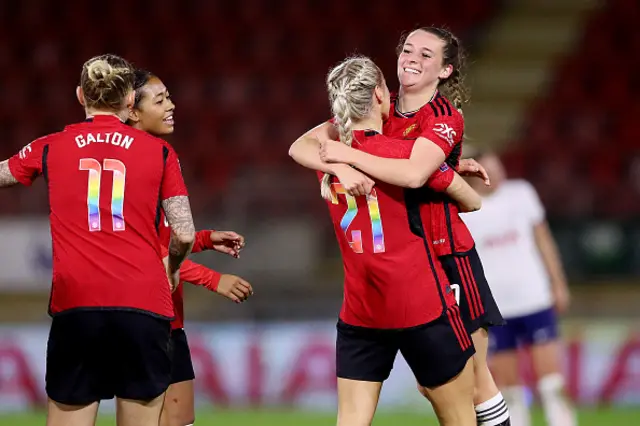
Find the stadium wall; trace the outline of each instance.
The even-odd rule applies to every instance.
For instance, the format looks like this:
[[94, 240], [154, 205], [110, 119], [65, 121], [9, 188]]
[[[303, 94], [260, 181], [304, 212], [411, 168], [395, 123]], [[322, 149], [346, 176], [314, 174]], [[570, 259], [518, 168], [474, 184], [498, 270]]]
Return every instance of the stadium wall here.
[[[292, 407], [311, 410], [333, 410], [335, 406], [335, 325], [333, 321], [315, 322], [246, 324], [191, 323], [187, 327], [197, 378], [196, 394], [200, 405]], [[637, 324], [629, 322], [595, 322], [571, 321], [563, 325], [569, 338], [565, 353], [568, 387], [573, 397], [582, 405], [609, 403], [617, 405], [640, 405], [640, 337], [637, 332]], [[45, 400], [44, 377], [47, 325], [7, 325], [0, 327], [0, 411], [23, 410], [41, 406]], [[403, 359], [399, 356], [390, 379], [385, 383], [381, 399], [381, 409], [424, 410], [425, 404], [416, 391], [414, 378]], [[532, 384], [532, 375], [525, 370], [525, 376]]]

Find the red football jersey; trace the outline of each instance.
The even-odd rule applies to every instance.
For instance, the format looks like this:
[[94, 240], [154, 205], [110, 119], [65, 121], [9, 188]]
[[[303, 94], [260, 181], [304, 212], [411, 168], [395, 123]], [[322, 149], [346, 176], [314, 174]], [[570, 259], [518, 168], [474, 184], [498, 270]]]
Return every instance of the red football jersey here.
[[53, 315], [76, 308], [132, 309], [168, 318], [174, 316], [170, 290], [161, 256], [158, 228], [160, 224], [161, 201], [168, 198], [187, 195], [177, 156], [171, 146], [164, 141], [126, 125], [116, 117], [99, 115], [84, 122], [67, 126], [63, 131], [40, 138], [29, 144], [9, 160], [10, 173], [22, 184], [29, 185], [41, 174], [47, 180], [50, 210], [49, 214], [53, 255], [53, 273], [49, 313]]
[[396, 98], [392, 98], [391, 108], [388, 119], [385, 123], [384, 134], [392, 138], [398, 138], [414, 140], [422, 136], [437, 144], [444, 151], [447, 163], [432, 175], [427, 185], [434, 190], [430, 190], [426, 187], [414, 190], [422, 200], [421, 211], [424, 223], [430, 223], [430, 232], [434, 249], [438, 256], [468, 252], [474, 245], [474, 241], [467, 227], [459, 216], [459, 209], [456, 203], [445, 194], [441, 192], [443, 183], [450, 182], [452, 174], [449, 168], [457, 168], [461, 154], [464, 128], [464, 121], [462, 116], [448, 100], [438, 92], [433, 100], [414, 113], [400, 113], [396, 107]]
[[[172, 329], [179, 329], [184, 328], [184, 294], [183, 283], [188, 282], [195, 285], [203, 286], [213, 291], [215, 291], [220, 280], [221, 274], [204, 266], [186, 259], [180, 267], [180, 277], [181, 281], [176, 291], [172, 294], [175, 316], [171, 324]], [[197, 232], [195, 241], [192, 249], [192, 253], [213, 249], [213, 247], [210, 236], [211, 230], [207, 230]], [[160, 238], [161, 244], [165, 247], [169, 246], [171, 231], [168, 223], [163, 215], [160, 231]]]
[[[356, 326], [381, 329], [393, 329], [410, 327], [427, 323], [441, 316], [447, 307], [456, 304], [445, 274], [435, 257], [429, 240], [425, 238], [418, 207], [407, 199], [403, 188], [379, 182], [368, 197], [353, 197], [348, 195], [334, 177], [332, 181], [333, 199], [328, 202], [330, 213], [342, 254], [345, 276], [344, 297], [340, 318], [346, 323]], [[391, 158], [409, 158], [414, 141], [392, 140], [373, 131], [355, 131], [353, 147], [374, 155]]]

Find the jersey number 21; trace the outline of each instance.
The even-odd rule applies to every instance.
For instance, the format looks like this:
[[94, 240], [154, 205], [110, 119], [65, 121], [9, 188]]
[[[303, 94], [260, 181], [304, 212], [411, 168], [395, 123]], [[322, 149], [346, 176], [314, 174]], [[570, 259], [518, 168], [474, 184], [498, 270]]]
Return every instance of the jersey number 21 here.
[[[340, 183], [333, 183], [332, 186], [332, 204], [338, 204], [337, 195], [344, 195], [347, 203], [347, 210], [341, 220], [340, 225], [353, 251], [357, 253], [363, 253], [363, 246], [361, 230], [351, 230], [351, 240], [349, 240], [348, 233], [348, 229], [358, 213], [358, 208], [356, 198], [348, 194]], [[373, 253], [379, 253], [385, 252], [384, 234], [376, 190], [372, 189], [371, 193], [366, 196], [373, 238]]]

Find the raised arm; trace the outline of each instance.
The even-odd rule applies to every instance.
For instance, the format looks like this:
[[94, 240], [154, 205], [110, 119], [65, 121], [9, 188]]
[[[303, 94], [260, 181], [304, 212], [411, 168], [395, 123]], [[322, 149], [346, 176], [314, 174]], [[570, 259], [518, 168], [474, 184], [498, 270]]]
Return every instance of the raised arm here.
[[321, 140], [338, 140], [339, 136], [337, 131], [333, 125], [329, 122], [325, 122], [308, 131], [297, 139], [289, 148], [289, 155], [295, 162], [304, 167], [315, 170], [335, 175], [336, 169], [347, 167], [345, 164], [334, 164], [326, 163], [321, 160], [319, 153]]
[[432, 173], [445, 161], [445, 153], [438, 145], [423, 137], [419, 137], [414, 145], [409, 159], [399, 159], [378, 157], [346, 146], [332, 141], [322, 141], [320, 155], [323, 160], [329, 162], [340, 162], [349, 164], [353, 166], [374, 178], [396, 186], [411, 188], [418, 188], [424, 186]]
[[336, 176], [348, 193], [355, 196], [369, 194], [374, 185], [373, 180], [346, 164], [340, 163], [328, 163], [321, 160], [320, 155], [320, 141], [325, 140], [337, 141], [339, 137], [338, 133], [334, 126], [329, 122], [325, 122], [308, 131], [296, 140], [291, 146], [289, 150], [289, 154], [294, 161], [300, 165], [306, 168]]
[[7, 187], [12, 186], [18, 183], [18, 181], [13, 175], [9, 167], [9, 159], [0, 162], [0, 187]]

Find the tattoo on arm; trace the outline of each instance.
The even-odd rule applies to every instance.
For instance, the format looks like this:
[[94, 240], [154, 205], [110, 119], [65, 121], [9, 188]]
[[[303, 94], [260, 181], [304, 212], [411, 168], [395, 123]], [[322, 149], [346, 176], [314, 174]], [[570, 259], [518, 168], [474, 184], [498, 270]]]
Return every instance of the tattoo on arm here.
[[12, 174], [9, 167], [9, 160], [5, 160], [0, 163], [0, 187], [6, 187], [14, 185], [18, 183], [18, 182]]
[[188, 196], [177, 196], [166, 199], [162, 203], [166, 218], [172, 231], [169, 247], [169, 264], [171, 271], [177, 271], [184, 260], [189, 255], [195, 239], [195, 228], [190, 207]]

